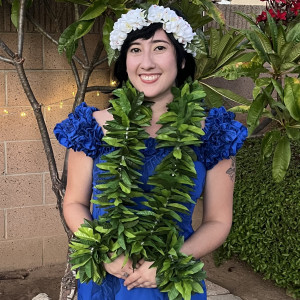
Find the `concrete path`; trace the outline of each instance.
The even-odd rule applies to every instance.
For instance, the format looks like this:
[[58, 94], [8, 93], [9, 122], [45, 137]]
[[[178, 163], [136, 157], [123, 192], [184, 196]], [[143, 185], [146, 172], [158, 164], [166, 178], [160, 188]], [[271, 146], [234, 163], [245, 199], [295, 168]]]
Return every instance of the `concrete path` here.
[[242, 300], [241, 298], [232, 294], [226, 289], [222, 287], [207, 280], [206, 279], [207, 293], [207, 300]]
[[[207, 300], [242, 300], [241, 298], [236, 296], [232, 294], [226, 289], [222, 287], [207, 280], [206, 279], [207, 292], [207, 296], [208, 294]], [[53, 300], [47, 296], [49, 295], [42, 293], [31, 299], [34, 300]]]

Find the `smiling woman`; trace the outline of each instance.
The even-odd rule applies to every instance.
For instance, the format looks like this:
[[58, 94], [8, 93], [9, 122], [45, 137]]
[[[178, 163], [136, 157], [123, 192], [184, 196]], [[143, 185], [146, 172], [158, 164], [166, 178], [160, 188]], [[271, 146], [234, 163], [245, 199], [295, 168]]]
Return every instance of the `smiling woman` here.
[[[159, 299], [181, 299], [206, 300], [206, 289], [203, 280], [202, 264], [198, 260], [221, 245], [229, 233], [232, 219], [232, 197], [234, 184], [235, 164], [234, 157], [248, 134], [246, 128], [234, 120], [234, 115], [223, 108], [213, 109], [205, 116], [200, 100], [205, 95], [197, 82], [190, 82], [179, 88], [189, 77], [193, 79], [195, 71], [195, 36], [190, 25], [176, 12], [168, 8], [152, 5], [148, 10], [138, 9], [129, 12], [117, 21], [111, 34], [111, 48], [117, 51], [118, 57], [115, 66], [115, 74], [120, 83], [120, 88], [114, 92], [117, 98], [111, 101], [113, 108], [101, 111], [81, 104], [69, 118], [56, 126], [54, 131], [60, 143], [71, 149], [69, 159], [68, 180], [64, 204], [65, 219], [77, 238], [73, 245], [78, 251], [74, 259], [80, 267], [78, 275], [83, 283], [79, 282], [78, 299], [128, 300], [142, 297], [146, 300]], [[203, 224], [194, 232], [191, 225], [191, 220], [196, 201], [202, 194], [204, 199]], [[92, 231], [95, 235], [89, 243], [80, 248], [82, 233]], [[82, 226], [84, 220], [98, 220], [95, 233], [89, 222]], [[89, 209], [91, 194], [94, 200], [92, 215]], [[85, 272], [84, 265], [86, 261], [93, 263]], [[206, 117], [205, 126], [200, 122]], [[192, 265], [190, 269], [180, 269]]]

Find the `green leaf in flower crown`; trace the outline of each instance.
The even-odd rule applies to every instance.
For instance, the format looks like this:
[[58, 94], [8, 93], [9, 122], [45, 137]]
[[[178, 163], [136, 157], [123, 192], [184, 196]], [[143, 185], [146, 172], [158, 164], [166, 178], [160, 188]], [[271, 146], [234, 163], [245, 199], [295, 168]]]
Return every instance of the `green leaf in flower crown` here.
[[272, 166], [272, 174], [275, 181], [275, 182], [279, 182], [282, 181], [285, 175], [289, 165], [291, 157], [291, 152], [290, 143], [289, 139], [285, 136], [279, 140], [279, 141], [275, 149]]
[[284, 95], [284, 102], [288, 110], [291, 115], [295, 120], [300, 121], [300, 80], [296, 78], [288, 77], [287, 76], [285, 80]]

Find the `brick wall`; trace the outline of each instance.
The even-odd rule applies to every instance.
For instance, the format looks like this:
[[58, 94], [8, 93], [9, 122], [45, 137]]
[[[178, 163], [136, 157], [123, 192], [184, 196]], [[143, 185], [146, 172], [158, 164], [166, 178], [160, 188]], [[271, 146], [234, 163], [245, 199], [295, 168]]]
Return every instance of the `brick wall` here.
[[[51, 187], [51, 182], [46, 158], [35, 118], [17, 75], [14, 66], [0, 62], [0, 254], [0, 271], [37, 267], [66, 261], [67, 241], [56, 205], [56, 199]], [[33, 91], [38, 101], [43, 104], [43, 112], [49, 131], [59, 171], [62, 171], [65, 149], [58, 144], [52, 133], [55, 124], [65, 118], [72, 109], [73, 96], [76, 86], [71, 69], [64, 56], [59, 55], [56, 46], [40, 34], [34, 31], [31, 25], [27, 22], [24, 45], [25, 69]], [[0, 37], [15, 53], [17, 48], [17, 35], [14, 28], [10, 22], [10, 15], [8, 7], [4, 4], [0, 9]], [[90, 85], [109, 85], [109, 68], [105, 65], [95, 70], [90, 81]], [[88, 104], [96, 106], [100, 109], [107, 106], [107, 96], [94, 92], [88, 94], [86, 99]], [[55, 29], [44, 15], [43, 7], [39, 3], [38, 7], [34, 7], [38, 19], [56, 38]], [[93, 32], [87, 36], [86, 41], [88, 51], [90, 55], [98, 37], [95, 28]], [[70, 21], [73, 15], [70, 11], [65, 11]], [[27, 116], [21, 117], [21, 112], [25, 112]], [[4, 52], [0, 49], [0, 55], [5, 56]], [[64, 101], [61, 109], [60, 100]]]
[[[52, 190], [48, 168], [37, 124], [13, 66], [0, 62], [0, 254], [0, 271], [37, 267], [66, 261], [67, 241], [56, 207], [56, 199]], [[49, 131], [58, 167], [61, 172], [64, 159], [64, 148], [60, 146], [54, 138], [52, 131], [55, 124], [65, 118], [72, 109], [72, 94], [75, 90], [76, 84], [70, 67], [66, 61], [65, 57], [58, 54], [56, 46], [36, 32], [30, 23], [27, 22], [24, 49], [25, 67], [29, 81], [38, 101], [43, 104], [43, 112]], [[4, 3], [0, 10], [0, 37], [15, 52], [17, 47], [17, 34], [10, 21], [10, 15], [8, 7]], [[241, 79], [236, 82], [228, 82], [216, 79], [215, 84], [221, 87], [231, 88], [247, 97], [251, 97], [252, 84], [249, 80]], [[33, 10], [38, 21], [55, 37], [55, 24], [46, 18], [42, 0], [36, 0]], [[94, 72], [90, 81], [90, 85], [109, 85], [109, 70], [107, 66], [101, 66]], [[232, 8], [228, 5], [220, 6], [231, 25], [244, 27], [243, 23], [233, 16], [232, 11], [242, 9], [249, 9], [249, 7], [236, 7]], [[87, 95], [86, 102], [101, 109], [107, 106], [107, 96], [100, 94], [99, 96], [94, 92]], [[91, 53], [97, 39], [97, 25], [86, 38], [88, 52]], [[200, 202], [196, 207], [193, 219], [193, 224], [196, 228], [201, 222], [202, 208]], [[64, 28], [72, 22], [72, 11], [66, 9], [63, 16]], [[59, 4], [55, 3], [53, 9], [59, 9]], [[20, 112], [27, 112], [25, 117], [20, 116]], [[4, 52], [0, 50], [0, 55], [4, 56]], [[59, 106], [63, 99], [63, 107]]]

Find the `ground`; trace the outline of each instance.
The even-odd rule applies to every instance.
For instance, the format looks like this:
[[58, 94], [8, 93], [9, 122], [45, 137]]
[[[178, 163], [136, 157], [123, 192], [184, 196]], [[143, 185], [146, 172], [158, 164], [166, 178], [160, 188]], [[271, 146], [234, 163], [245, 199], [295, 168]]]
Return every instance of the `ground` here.
[[[240, 297], [244, 300], [292, 300], [292, 298], [286, 295], [285, 290], [277, 287], [270, 280], [263, 280], [262, 276], [253, 272], [246, 264], [235, 259], [226, 262], [219, 268], [215, 267], [211, 256], [206, 256], [204, 261], [208, 279], [215, 283], [220, 285], [227, 289], [232, 293]], [[33, 270], [26, 270], [22, 272], [18, 271], [10, 273], [0, 273], [0, 279], [7, 275], [16, 277], [19, 275], [29, 273], [25, 279], [4, 279], [0, 280], [0, 300], [30, 300], [40, 293], [46, 293], [53, 300], [58, 300], [61, 279], [64, 273], [65, 265], [55, 265], [53, 266], [40, 268]]]

